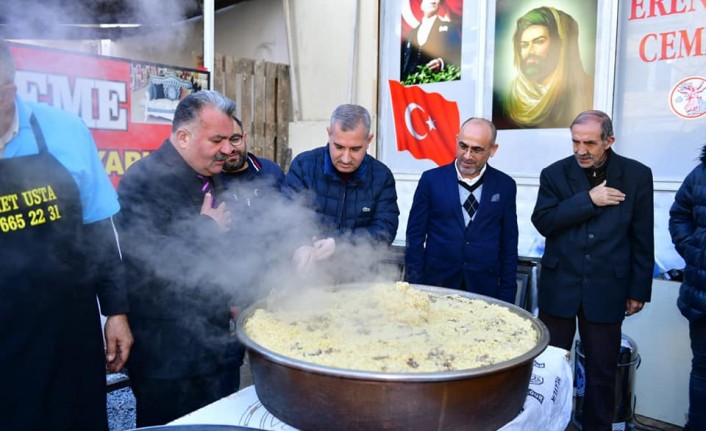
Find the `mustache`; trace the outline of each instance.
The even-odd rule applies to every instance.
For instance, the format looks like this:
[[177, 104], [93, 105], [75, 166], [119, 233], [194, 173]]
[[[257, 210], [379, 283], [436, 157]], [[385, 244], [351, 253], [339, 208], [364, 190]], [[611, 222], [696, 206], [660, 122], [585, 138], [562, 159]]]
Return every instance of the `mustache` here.
[[545, 57], [533, 54], [530, 54], [522, 61], [526, 63], [530, 60], [534, 60], [538, 62], [544, 61]]
[[234, 151], [227, 155], [227, 157], [231, 157], [232, 156], [237, 155], [241, 158], [244, 158], [245, 154], [245, 151], [235, 150]]
[[229, 154], [225, 154], [220, 152], [214, 156], [213, 160], [217, 162], [224, 161], [229, 157]]

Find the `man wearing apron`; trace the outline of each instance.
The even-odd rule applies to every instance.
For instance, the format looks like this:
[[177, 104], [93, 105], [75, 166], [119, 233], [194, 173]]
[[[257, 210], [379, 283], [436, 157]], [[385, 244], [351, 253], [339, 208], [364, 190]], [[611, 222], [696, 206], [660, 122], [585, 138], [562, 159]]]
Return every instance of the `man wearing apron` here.
[[[126, 316], [128, 309], [121, 263], [111, 218], [119, 209], [115, 192], [103, 169], [89, 131], [78, 117], [45, 105], [22, 102], [16, 95], [14, 66], [7, 44], [0, 40], [0, 389], [0, 415], [5, 430], [107, 430], [105, 375], [106, 362], [110, 371], [118, 371], [127, 359], [133, 342]], [[96, 294], [99, 298], [102, 313], [108, 317], [105, 325], [106, 349], [104, 353]]]

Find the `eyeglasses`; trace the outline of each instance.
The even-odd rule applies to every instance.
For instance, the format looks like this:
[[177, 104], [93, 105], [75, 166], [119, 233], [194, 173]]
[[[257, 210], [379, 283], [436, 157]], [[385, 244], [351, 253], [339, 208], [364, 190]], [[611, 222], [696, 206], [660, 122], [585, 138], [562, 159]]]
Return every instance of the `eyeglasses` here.
[[244, 140], [243, 135], [238, 134], [234, 134], [229, 138], [229, 142], [232, 147], [236, 148], [240, 146], [244, 143]]
[[483, 147], [475, 146], [471, 147], [462, 142], [459, 142], [458, 145], [459, 149], [463, 151], [465, 153], [470, 151], [473, 155], [478, 155], [482, 154], [487, 151], [487, 149]]

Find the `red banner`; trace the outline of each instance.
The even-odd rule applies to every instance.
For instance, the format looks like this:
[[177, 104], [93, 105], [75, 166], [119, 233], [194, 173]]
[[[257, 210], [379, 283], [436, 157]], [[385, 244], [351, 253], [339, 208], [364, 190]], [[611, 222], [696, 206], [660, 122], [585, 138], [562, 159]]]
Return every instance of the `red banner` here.
[[408, 150], [416, 159], [429, 159], [441, 166], [449, 163], [456, 157], [456, 138], [460, 127], [459, 112], [456, 102], [446, 100], [443, 96], [437, 93], [428, 93], [417, 86], [405, 87], [397, 81], [390, 80], [389, 83], [398, 151]]
[[130, 165], [159, 147], [170, 134], [173, 111], [179, 99], [188, 92], [175, 92], [172, 100], [163, 95], [157, 96], [151, 94], [153, 84], [168, 82], [179, 88], [208, 88], [208, 72], [197, 70], [73, 52], [27, 45], [10, 44], [17, 71], [15, 80], [20, 98], [28, 101], [45, 103], [72, 112], [81, 117], [91, 131], [97, 146], [102, 163], [115, 186]]

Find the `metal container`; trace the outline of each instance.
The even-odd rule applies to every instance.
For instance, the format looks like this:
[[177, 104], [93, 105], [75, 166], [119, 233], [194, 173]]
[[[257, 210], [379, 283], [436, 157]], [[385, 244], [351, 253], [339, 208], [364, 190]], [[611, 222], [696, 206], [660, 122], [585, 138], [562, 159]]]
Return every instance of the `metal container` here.
[[[634, 408], [634, 391], [636, 372], [641, 363], [641, 359], [636, 342], [626, 334], [621, 334], [621, 346], [618, 354], [615, 388], [615, 395], [614, 414], [612, 424], [612, 431], [622, 431], [633, 428]], [[579, 430], [583, 430], [583, 409], [585, 398], [586, 382], [585, 354], [580, 338], [575, 344], [574, 384], [576, 388], [572, 421], [573, 425]]]
[[529, 320], [539, 335], [539, 340], [534, 348], [517, 358], [492, 365], [473, 369], [425, 373], [390, 373], [348, 370], [314, 364], [290, 358], [267, 349], [254, 342], [244, 331], [244, 324], [256, 309], [266, 306], [264, 300], [251, 305], [239, 317], [237, 323], [237, 335], [248, 351], [252, 376], [257, 395], [264, 406], [279, 419], [303, 431], [328, 430], [397, 430], [401, 431], [424, 430], [497, 430], [519, 414], [526, 397], [534, 359], [544, 351], [549, 341], [549, 334], [545, 325], [527, 311], [506, 302], [484, 296], [456, 290], [420, 285], [412, 285], [417, 289], [441, 295], [455, 294], [500, 305]]

